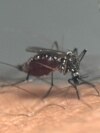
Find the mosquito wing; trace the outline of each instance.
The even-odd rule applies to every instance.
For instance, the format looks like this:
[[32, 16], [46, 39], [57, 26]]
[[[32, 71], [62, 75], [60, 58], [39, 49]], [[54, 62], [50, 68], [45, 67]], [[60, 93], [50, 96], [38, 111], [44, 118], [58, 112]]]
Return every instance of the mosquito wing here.
[[53, 54], [54, 53], [58, 53], [56, 54], [63, 55], [61, 54], [65, 55], [66, 53], [65, 52], [56, 50], [50, 49], [39, 47], [35, 47], [29, 46], [31, 47], [27, 47], [26, 50], [28, 52], [38, 53], [42, 53], [51, 52]]

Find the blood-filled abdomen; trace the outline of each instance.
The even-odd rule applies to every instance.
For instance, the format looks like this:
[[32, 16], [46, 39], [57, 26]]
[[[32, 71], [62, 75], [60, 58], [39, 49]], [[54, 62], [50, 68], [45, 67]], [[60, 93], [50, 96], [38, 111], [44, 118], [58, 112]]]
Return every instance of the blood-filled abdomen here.
[[41, 56], [36, 56], [32, 58], [30, 58], [30, 59], [26, 64], [25, 62], [25, 66], [28, 73], [29, 71], [30, 75], [36, 76], [40, 76], [47, 75], [51, 72], [54, 71], [54, 68], [57, 68], [59, 64], [59, 62], [53, 58], [52, 57], [48, 57], [48, 58], [45, 56], [39, 57]]

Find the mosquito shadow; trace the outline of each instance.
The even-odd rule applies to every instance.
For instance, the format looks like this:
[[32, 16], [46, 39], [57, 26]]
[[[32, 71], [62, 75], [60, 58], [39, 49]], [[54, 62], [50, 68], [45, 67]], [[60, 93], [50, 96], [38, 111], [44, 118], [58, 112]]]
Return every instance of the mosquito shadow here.
[[[54, 90], [52, 88], [52, 90], [48, 97], [56, 97], [54, 96], [58, 97], [62, 97], [71, 99], [75, 99], [78, 98], [75, 90], [72, 86], [70, 86], [66, 87], [60, 88], [60, 91]], [[83, 91], [83, 88], [80, 88], [81, 84], [78, 89], [78, 90], [80, 94], [80, 98], [83, 97], [88, 96], [92, 96], [90, 95], [100, 97], [99, 95], [95, 93], [95, 94], [93, 94], [94, 92], [93, 91], [95, 91], [94, 88], [91, 87], [87, 89], [91, 89], [90, 93], [89, 91], [88, 94], [86, 92], [84, 96], [81, 95], [81, 91]], [[88, 88], [84, 88], [84, 92], [86, 89]], [[92, 89], [93, 89], [94, 90], [92, 90]]]
[[[35, 90], [31, 88], [31, 91], [29, 87], [29, 89], [22, 87], [19, 86], [19, 85], [15, 85], [12, 87], [17, 87], [15, 88], [19, 89], [19, 93], [16, 94], [21, 98], [29, 98], [36, 99], [36, 98], [40, 99], [45, 95], [49, 88], [45, 89], [42, 89], [42, 87], [38, 89], [35, 88]], [[60, 88], [59, 87], [57, 91], [57, 87], [54, 86], [52, 89], [52, 91], [50, 93], [45, 99], [49, 97], [50, 98], [60, 97], [70, 99], [78, 99], [75, 89], [71, 86], [64, 87]], [[86, 97], [91, 95], [96, 96], [100, 97], [96, 94], [94, 94], [89, 92], [84, 94], [84, 96], [81, 95], [81, 89], [84, 89], [82, 88], [78, 88], [78, 90], [80, 94], [80, 98], [85, 97], [86, 95]], [[15, 93], [17, 92], [12, 92]], [[91, 87], [90, 89], [92, 89]], [[6, 90], [5, 91], [6, 93]]]

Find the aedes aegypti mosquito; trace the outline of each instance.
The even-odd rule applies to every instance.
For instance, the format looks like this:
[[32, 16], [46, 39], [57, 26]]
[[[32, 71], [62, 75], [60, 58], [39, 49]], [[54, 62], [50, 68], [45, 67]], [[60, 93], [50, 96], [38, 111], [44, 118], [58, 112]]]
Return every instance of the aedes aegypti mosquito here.
[[83, 84], [87, 84], [91, 86], [95, 89], [99, 96], [99, 92], [96, 88], [95, 85], [89, 82], [84, 80], [85, 77], [86, 79], [86, 75], [81, 75], [80, 72], [80, 64], [85, 55], [87, 51], [85, 48], [78, 56], [78, 50], [79, 49], [75, 48], [72, 50], [67, 50], [66, 52], [62, 51], [59, 50], [58, 44], [55, 40], [55, 42], [52, 46], [53, 49], [54, 45], [57, 50], [50, 49], [39, 47], [27, 47], [26, 50], [28, 52], [32, 52], [37, 54], [32, 57], [26, 62], [20, 65], [14, 66], [10, 64], [4, 62], [0, 62], [0, 63], [4, 64], [9, 65], [17, 69], [26, 73], [27, 73], [27, 76], [25, 80], [21, 81], [20, 81], [14, 84], [20, 83], [24, 81], [29, 79], [29, 76], [33, 76], [38, 77], [45, 75], [49, 75], [47, 74], [51, 73], [51, 85], [49, 89], [45, 95], [43, 96], [46, 97], [47, 97], [51, 91], [54, 85], [53, 80], [53, 72], [55, 71], [59, 71], [59, 72], [64, 74], [65, 76], [69, 71], [71, 74], [71, 78], [67, 81], [75, 88], [78, 99], [80, 99], [80, 98], [77, 86]]

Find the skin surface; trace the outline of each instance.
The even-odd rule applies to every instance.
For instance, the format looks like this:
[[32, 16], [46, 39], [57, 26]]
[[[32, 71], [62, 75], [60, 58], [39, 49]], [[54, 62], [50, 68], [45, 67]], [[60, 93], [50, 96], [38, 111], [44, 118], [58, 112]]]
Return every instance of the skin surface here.
[[[51, 93], [48, 97], [44, 99], [42, 98], [47, 91], [49, 87], [49, 85], [44, 84], [40, 84], [22, 83], [24, 84], [17, 85], [17, 87], [13, 86], [12, 88], [11, 86], [3, 88], [0, 89], [0, 133], [53, 133], [84, 133], [99, 133], [100, 131], [100, 98], [97, 94], [94, 89], [89, 86], [85, 85], [80, 86], [79, 89], [81, 100], [78, 100], [76, 94], [75, 90], [70, 86], [66, 87], [66, 84], [60, 84], [58, 89], [54, 87]], [[100, 91], [100, 85], [98, 84], [96, 85], [99, 91]]]

